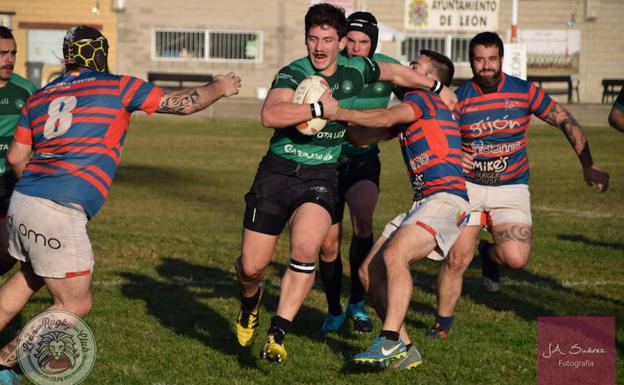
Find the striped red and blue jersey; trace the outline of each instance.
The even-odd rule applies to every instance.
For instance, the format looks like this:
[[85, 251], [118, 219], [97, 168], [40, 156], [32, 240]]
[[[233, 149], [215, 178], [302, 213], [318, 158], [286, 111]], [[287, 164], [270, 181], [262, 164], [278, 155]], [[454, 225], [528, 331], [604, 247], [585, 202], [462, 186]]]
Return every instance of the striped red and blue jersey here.
[[440, 192], [455, 194], [468, 201], [464, 176], [462, 174], [461, 149], [461, 136], [458, 124], [451, 113], [438, 95], [427, 90], [415, 90], [406, 94], [402, 103], [410, 106], [414, 113], [414, 122], [398, 126], [397, 130], [404, 160], [415, 195], [414, 199], [419, 200]]
[[529, 172], [527, 153], [527, 138], [529, 125], [532, 113], [543, 119], [556, 103], [538, 87], [527, 81], [503, 73], [496, 92], [484, 94], [474, 80], [465, 83], [457, 90], [458, 102], [456, 109], [460, 126], [464, 150], [475, 155], [473, 168], [466, 177], [469, 182], [484, 185], [528, 184]]
[[132, 111], [142, 110], [151, 115], [157, 108], [162, 95], [161, 89], [135, 77], [110, 74], [81, 69], [64, 75], [47, 85], [32, 96], [22, 111], [14, 137], [14, 141], [33, 146], [33, 154], [16, 186], [16, 190], [26, 195], [46, 198], [66, 206], [82, 205], [89, 218], [93, 217], [105, 202], [119, 161]]

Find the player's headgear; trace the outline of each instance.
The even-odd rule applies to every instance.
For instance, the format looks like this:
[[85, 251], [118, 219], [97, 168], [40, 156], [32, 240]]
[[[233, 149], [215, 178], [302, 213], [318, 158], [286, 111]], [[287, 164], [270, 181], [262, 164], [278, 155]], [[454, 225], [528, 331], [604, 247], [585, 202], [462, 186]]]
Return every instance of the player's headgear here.
[[108, 72], [108, 64], [107, 60], [109, 47], [107, 39], [96, 29], [88, 26], [83, 25], [70, 28], [64, 37], [63, 46], [63, 55], [66, 65], [84, 67], [91, 69], [98, 72]]
[[368, 57], [372, 57], [376, 49], [378, 42], [378, 37], [379, 31], [377, 23], [375, 16], [368, 12], [358, 11], [358, 12], [351, 13], [347, 19], [347, 33], [351, 31], [359, 31], [364, 33], [370, 37], [371, 41], [371, 48]]

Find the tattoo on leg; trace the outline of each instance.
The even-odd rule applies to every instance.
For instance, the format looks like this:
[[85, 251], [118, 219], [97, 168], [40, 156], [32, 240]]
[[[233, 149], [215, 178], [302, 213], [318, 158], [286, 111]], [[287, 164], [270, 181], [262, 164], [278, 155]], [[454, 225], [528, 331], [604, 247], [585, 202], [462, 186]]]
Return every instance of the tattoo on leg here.
[[532, 238], [531, 227], [526, 225], [512, 225], [501, 231], [496, 231], [493, 233], [494, 239], [497, 245], [501, 244], [508, 241], [518, 241], [526, 243], [531, 243]]
[[7, 366], [12, 366], [16, 364], [17, 362], [17, 354], [16, 356], [17, 347], [16, 343], [11, 342], [7, 345], [1, 350], [0, 351], [0, 358], [6, 365]]

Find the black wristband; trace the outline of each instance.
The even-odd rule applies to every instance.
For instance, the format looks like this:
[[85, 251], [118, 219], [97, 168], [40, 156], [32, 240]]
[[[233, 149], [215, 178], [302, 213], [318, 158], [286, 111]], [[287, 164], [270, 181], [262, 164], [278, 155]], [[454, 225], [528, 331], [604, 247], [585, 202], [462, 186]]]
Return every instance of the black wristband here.
[[311, 111], [312, 115], [312, 118], [318, 118], [322, 116], [323, 114], [323, 107], [321, 102], [315, 102], [310, 104]]
[[317, 102], [320, 108], [320, 113], [319, 117], [323, 117], [324, 115], [324, 108], [323, 103], [319, 101], [320, 102]]
[[443, 84], [438, 80], [434, 80], [434, 84], [433, 85], [429, 90], [439, 95], [443, 87]]

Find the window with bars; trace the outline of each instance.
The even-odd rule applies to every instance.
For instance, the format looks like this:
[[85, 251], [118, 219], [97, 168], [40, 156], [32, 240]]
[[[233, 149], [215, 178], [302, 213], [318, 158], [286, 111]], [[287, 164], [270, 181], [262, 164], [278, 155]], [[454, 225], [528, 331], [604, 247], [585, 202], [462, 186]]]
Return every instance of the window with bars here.
[[420, 36], [407, 36], [401, 44], [401, 55], [404, 61], [409, 61], [417, 57], [420, 51], [424, 49], [435, 51], [450, 57], [455, 64], [465, 63], [469, 63], [469, 44], [471, 37], [457, 36], [450, 35], [442, 36], [422, 35]]
[[159, 60], [193, 60], [239, 62], [262, 62], [262, 33], [255, 31], [191, 30], [172, 30], [158, 29], [154, 30], [153, 58]]

